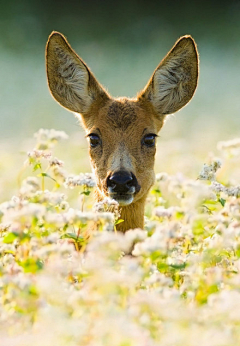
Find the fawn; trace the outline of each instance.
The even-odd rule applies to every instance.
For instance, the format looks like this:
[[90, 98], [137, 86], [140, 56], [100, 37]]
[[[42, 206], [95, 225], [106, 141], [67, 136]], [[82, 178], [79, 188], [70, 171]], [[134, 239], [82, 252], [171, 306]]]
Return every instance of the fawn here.
[[48, 40], [46, 48], [46, 63], [48, 83], [51, 94], [60, 105], [73, 112], [79, 117], [86, 132], [89, 143], [89, 151], [92, 167], [96, 177], [97, 186], [95, 193], [95, 201], [100, 201], [107, 196], [119, 202], [121, 218], [125, 221], [116, 226], [118, 230], [124, 232], [130, 228], [144, 228], [144, 207], [148, 192], [154, 182], [154, 160], [156, 148], [156, 137], [163, 125], [167, 115], [176, 112], [190, 101], [195, 91], [198, 80], [198, 54], [195, 42], [191, 36], [184, 36], [180, 38], [155, 70], [145, 88], [133, 99], [123, 97], [119, 98], [112, 98], [98, 82], [84, 61], [72, 49], [63, 35], [53, 31]]

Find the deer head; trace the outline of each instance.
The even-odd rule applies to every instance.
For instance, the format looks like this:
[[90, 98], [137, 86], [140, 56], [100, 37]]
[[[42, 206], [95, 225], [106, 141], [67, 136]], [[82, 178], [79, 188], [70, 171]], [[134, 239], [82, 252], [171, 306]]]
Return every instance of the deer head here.
[[198, 54], [194, 40], [189, 36], [181, 37], [158, 66], [144, 89], [134, 99], [122, 98], [112, 98], [97, 81], [87, 65], [72, 49], [63, 35], [54, 31], [49, 38], [46, 49], [46, 59], [48, 83], [52, 95], [59, 104], [73, 112], [79, 117], [87, 134], [91, 164], [97, 180], [96, 198], [98, 201], [108, 196], [116, 200], [120, 204], [122, 217], [126, 222], [119, 224], [119, 230], [124, 231], [130, 228], [143, 227], [144, 206], [148, 191], [154, 182], [154, 158], [156, 149], [155, 140], [158, 133], [163, 125], [166, 116], [176, 112], [190, 101], [196, 89], [198, 77]]

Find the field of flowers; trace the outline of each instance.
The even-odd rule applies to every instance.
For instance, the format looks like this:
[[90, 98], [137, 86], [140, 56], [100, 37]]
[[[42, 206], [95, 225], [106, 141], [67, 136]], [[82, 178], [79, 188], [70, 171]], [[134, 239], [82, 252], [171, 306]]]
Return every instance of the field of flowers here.
[[[19, 191], [11, 200], [0, 203], [0, 346], [7, 346], [145, 346], [235, 346], [240, 344], [240, 164], [240, 139], [218, 143], [218, 157], [211, 153], [198, 175], [191, 179], [182, 174], [170, 175], [166, 173], [156, 173], [156, 182], [149, 195], [146, 207], [145, 230], [135, 229], [119, 235], [115, 229], [116, 222], [125, 222], [118, 219], [118, 207], [115, 202], [108, 199], [94, 205], [92, 193], [95, 183], [91, 173], [69, 174], [63, 162], [54, 155], [58, 141], [68, 141], [67, 136], [64, 132], [52, 130], [40, 130], [36, 135], [36, 147], [25, 156], [24, 166], [19, 175]], [[98, 231], [91, 232], [92, 223], [97, 224]]]

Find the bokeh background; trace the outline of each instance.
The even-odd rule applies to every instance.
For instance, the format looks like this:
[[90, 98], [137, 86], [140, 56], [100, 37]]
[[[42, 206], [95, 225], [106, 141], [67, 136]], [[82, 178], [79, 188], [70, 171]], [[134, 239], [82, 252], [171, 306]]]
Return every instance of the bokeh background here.
[[5, 1], [1, 0], [0, 5], [0, 99], [0, 174], [8, 177], [9, 182], [15, 184], [14, 176], [18, 166], [23, 160], [23, 152], [31, 149], [32, 142], [27, 140], [40, 128], [54, 128], [58, 130], [64, 130], [70, 135], [71, 143], [65, 143], [60, 149], [61, 157], [76, 171], [90, 171], [87, 154], [87, 144], [84, 138], [84, 134], [73, 115], [62, 108], [53, 100], [48, 91], [45, 69], [45, 45], [49, 34], [54, 30], [62, 32], [76, 51], [87, 63], [97, 78], [113, 96], [135, 96], [145, 85], [158, 64], [179, 37], [186, 34], [191, 34], [197, 43], [200, 56], [200, 75], [198, 89], [190, 104], [174, 116], [170, 117], [160, 135], [155, 169], [172, 173], [179, 171], [194, 175], [193, 167], [199, 168], [210, 151], [215, 151], [217, 142], [234, 138], [240, 135], [240, 0], [216, 1], [151, 1], [135, 0], [131, 1], [95, 0], [76, 1], [70, 0], [25, 0]]

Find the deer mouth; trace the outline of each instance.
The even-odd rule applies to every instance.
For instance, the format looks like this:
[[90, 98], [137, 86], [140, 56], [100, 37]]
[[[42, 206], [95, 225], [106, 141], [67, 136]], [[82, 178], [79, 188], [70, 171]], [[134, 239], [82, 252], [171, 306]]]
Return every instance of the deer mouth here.
[[126, 194], [120, 193], [109, 193], [110, 198], [111, 198], [118, 202], [119, 204], [119, 206], [126, 206], [132, 203], [134, 199], [134, 193], [124, 193]]

